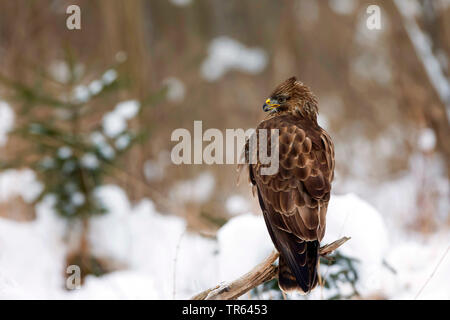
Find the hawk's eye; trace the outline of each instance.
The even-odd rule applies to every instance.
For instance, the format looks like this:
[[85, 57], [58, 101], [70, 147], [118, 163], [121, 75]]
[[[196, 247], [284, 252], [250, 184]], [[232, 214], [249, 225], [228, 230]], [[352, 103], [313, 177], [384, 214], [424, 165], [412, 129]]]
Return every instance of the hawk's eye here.
[[285, 96], [281, 96], [277, 98], [278, 103], [282, 104], [286, 102], [287, 98]]

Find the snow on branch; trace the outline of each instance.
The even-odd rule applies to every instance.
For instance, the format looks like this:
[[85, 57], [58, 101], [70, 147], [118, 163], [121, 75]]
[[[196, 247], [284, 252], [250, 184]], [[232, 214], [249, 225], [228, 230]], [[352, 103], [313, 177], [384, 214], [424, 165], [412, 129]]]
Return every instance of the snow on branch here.
[[[274, 263], [279, 256], [279, 252], [273, 251], [263, 262], [256, 266], [250, 271], [237, 279], [231, 282], [217, 285], [217, 286], [210, 288], [192, 297], [192, 300], [233, 300], [238, 298], [259, 285], [275, 278], [278, 272], [278, 266], [274, 265]], [[349, 237], [342, 237], [342, 238], [331, 243], [323, 246], [319, 250], [319, 254], [322, 256], [326, 256], [338, 248], [351, 238]]]

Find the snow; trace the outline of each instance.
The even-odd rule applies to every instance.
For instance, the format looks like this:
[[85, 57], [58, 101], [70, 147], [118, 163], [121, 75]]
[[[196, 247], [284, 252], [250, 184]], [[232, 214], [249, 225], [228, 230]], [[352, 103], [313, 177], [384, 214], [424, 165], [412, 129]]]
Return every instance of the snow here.
[[33, 170], [28, 169], [24, 169], [20, 170], [11, 169], [0, 172], [0, 203], [5, 202], [14, 197], [20, 196], [24, 201], [29, 203], [33, 201], [41, 192], [43, 187], [41, 183], [37, 180], [36, 175]]
[[126, 119], [122, 117], [118, 114], [114, 112], [110, 112], [106, 114], [105, 114], [102, 120], [103, 128], [103, 130], [108, 137], [115, 137], [125, 130], [127, 127]]
[[55, 160], [52, 158], [48, 156], [46, 156], [40, 161], [40, 165], [44, 168], [48, 169], [53, 167], [55, 164]]
[[120, 116], [128, 120], [136, 116], [139, 111], [140, 107], [140, 103], [136, 100], [126, 100], [128, 101], [124, 101], [117, 104], [114, 111]]
[[111, 160], [112, 159], [115, 157], [115, 151], [109, 144], [105, 143], [101, 145], [100, 146], [100, 152], [104, 158]]
[[79, 85], [74, 88], [73, 96], [74, 100], [78, 103], [83, 103], [88, 102], [91, 96], [89, 89], [89, 88], [83, 85]]
[[[107, 142], [105, 137], [101, 132], [95, 131], [90, 135], [90, 139], [93, 144], [98, 148], [103, 157], [110, 159], [114, 158], [115, 154], [115, 152], [113, 148]], [[108, 129], [112, 130], [112, 127]]]
[[54, 80], [55, 80], [61, 83], [68, 83], [70, 79], [70, 69], [66, 62], [62, 61], [55, 61], [50, 64], [50, 65], [49, 69], [50, 73]]
[[[96, 189], [96, 195], [109, 210], [108, 214], [92, 218], [89, 231], [89, 237], [93, 252], [96, 256], [114, 261], [118, 269], [101, 277], [87, 276], [84, 285], [78, 290], [64, 290], [64, 260], [70, 246], [67, 242], [66, 221], [55, 213], [52, 207], [54, 200], [49, 196], [36, 206], [37, 220], [21, 223], [0, 218], [0, 298], [5, 299], [23, 298], [28, 299], [167, 299], [178, 298], [185, 299], [205, 289], [221, 282], [235, 279], [248, 271], [270, 254], [273, 247], [262, 216], [248, 213], [231, 218], [218, 232], [216, 241], [187, 232], [185, 219], [158, 212], [150, 199], [144, 199], [132, 205], [123, 189], [114, 185], [106, 185]], [[450, 259], [443, 256], [450, 240], [448, 233], [438, 234], [428, 239], [408, 238], [397, 235], [390, 236], [382, 215], [372, 206], [354, 194], [332, 196], [327, 217], [327, 232], [324, 244], [344, 235], [353, 237], [342, 248], [342, 253], [360, 260], [358, 266], [361, 278], [358, 289], [364, 297], [379, 293], [391, 298], [415, 298], [442, 258], [442, 262], [432, 278], [420, 294], [419, 299], [437, 298], [450, 299], [450, 289], [443, 283], [448, 283]], [[327, 297], [327, 292], [320, 288], [312, 293], [310, 299]], [[395, 270], [395, 274], [383, 265], [383, 259]]]
[[[0, 298], [5, 299], [23, 298], [31, 299], [169, 299], [176, 297], [186, 298], [218, 281], [214, 271], [216, 267], [214, 252], [217, 250], [215, 241], [186, 233], [186, 223], [182, 218], [157, 213], [151, 200], [145, 199], [133, 207], [122, 189], [113, 185], [105, 185], [95, 192], [110, 210], [109, 214], [93, 218], [90, 227], [89, 237], [92, 244], [92, 251], [99, 257], [110, 258], [123, 265], [125, 269], [117, 270], [99, 278], [91, 276], [86, 277], [84, 287], [71, 291], [64, 290], [64, 261], [68, 245], [65, 241], [66, 235], [66, 222], [52, 210], [52, 197], [47, 197], [37, 207], [37, 219], [31, 222], [20, 223], [0, 218]], [[202, 276], [198, 276], [200, 267], [206, 273]]]
[[102, 79], [103, 84], [108, 85], [115, 81], [116, 80], [118, 76], [117, 71], [113, 69], [109, 69], [103, 74]]
[[357, 6], [357, 1], [353, 0], [329, 0], [329, 5], [332, 10], [336, 13], [342, 15], [347, 15], [352, 14], [355, 10]]
[[144, 164], [144, 174], [147, 180], [150, 181], [155, 181], [160, 180], [163, 178], [164, 174], [164, 168], [161, 166], [156, 162], [152, 160], [146, 160]]
[[367, 52], [361, 54], [357, 56], [351, 64], [351, 70], [362, 79], [373, 80], [379, 84], [385, 86], [389, 85], [392, 79], [391, 68], [388, 58], [383, 54], [375, 55], [371, 52]]
[[[340, 252], [359, 261], [355, 264], [360, 278], [357, 284], [357, 288], [363, 298], [379, 295], [394, 299], [413, 299], [430, 276], [448, 247], [450, 237], [449, 233], [439, 234], [428, 239], [406, 237], [401, 235], [399, 230], [395, 233], [388, 228], [382, 215], [371, 205], [354, 194], [333, 195], [330, 201], [327, 217], [327, 229], [323, 244], [329, 243], [343, 236], [348, 236], [352, 238], [340, 248]], [[273, 248], [262, 217], [249, 214], [245, 214], [232, 219], [220, 229], [218, 235], [220, 267], [227, 264], [227, 268], [220, 268], [220, 280], [232, 280], [247, 272], [266, 257]], [[436, 298], [441, 299], [448, 299], [450, 295], [450, 289], [442, 283], [449, 283], [450, 257], [445, 257], [432, 279], [426, 286], [418, 299]], [[330, 297], [336, 292], [319, 288], [311, 293], [308, 299], [321, 299]], [[342, 294], [351, 289], [348, 285], [339, 288]], [[293, 294], [289, 297], [297, 300], [305, 297]], [[386, 263], [395, 270], [395, 274], [387, 267]], [[240, 261], [235, 264], [226, 263], [230, 261]]]
[[219, 272], [221, 281], [229, 281], [233, 280], [249, 271], [258, 264], [262, 262], [271, 252], [274, 248], [264, 222], [262, 216], [256, 216], [252, 214], [245, 214], [231, 219], [220, 229], [217, 235], [219, 247]]
[[249, 201], [242, 196], [240, 195], [232, 195], [226, 200], [226, 204], [225, 205], [227, 210], [229, 214], [234, 215], [240, 214], [248, 212], [250, 208], [250, 204]]
[[[449, 281], [450, 261], [450, 255], [448, 251], [450, 240], [449, 234], [439, 234], [421, 243], [412, 241], [395, 246], [387, 255], [386, 259], [395, 270], [396, 274], [395, 280], [392, 274], [388, 277], [381, 277], [379, 280], [382, 286], [389, 296], [395, 299], [412, 299], [417, 297], [419, 299], [444, 299], [448, 300], [450, 296], [448, 285]], [[436, 268], [435, 276], [430, 277]], [[423, 291], [420, 290], [425, 285]]]
[[[105, 85], [109, 85], [117, 79], [118, 75], [117, 71], [113, 69], [109, 69], [102, 75], [101, 79], [97, 79], [92, 81], [86, 86], [81, 85], [77, 86], [75, 91], [76, 99], [80, 102], [87, 102], [91, 97], [99, 94], [103, 90]], [[126, 60], [126, 54], [122, 52], [116, 53], [116, 60], [120, 63], [119, 59], [123, 59], [122, 62]]]
[[51, 299], [60, 297], [64, 281], [62, 277], [65, 252], [65, 247], [62, 241], [63, 224], [61, 220], [53, 214], [48, 201], [44, 201], [36, 207], [36, 213], [38, 217], [34, 222], [21, 223], [0, 218], [0, 299], [20, 298], [29, 299], [38, 299], [42, 298]]
[[104, 133], [110, 138], [114, 138], [126, 130], [127, 126], [127, 120], [128, 120], [136, 116], [139, 111], [140, 107], [140, 103], [136, 100], [129, 100], [118, 103], [113, 111], [108, 112], [103, 116], [102, 123]]
[[103, 87], [103, 85], [101, 81], [99, 80], [95, 80], [91, 82], [88, 87], [91, 95], [96, 95], [102, 91]]
[[90, 135], [90, 139], [93, 144], [97, 146], [98, 146], [106, 142], [105, 136], [100, 132], [96, 131], [95, 131]]
[[[329, 204], [327, 216], [327, 229], [324, 242], [331, 242], [345, 235], [346, 236], [352, 237], [352, 241], [342, 248], [342, 252], [349, 255], [355, 254], [361, 259], [371, 263], [376, 261], [381, 262], [383, 256], [388, 242], [387, 231], [382, 217], [375, 208], [354, 194], [341, 195], [343, 196], [334, 195]], [[365, 248], [372, 248], [370, 251]]]
[[89, 169], [94, 169], [98, 168], [99, 164], [99, 161], [96, 155], [92, 153], [86, 153], [81, 159], [81, 165], [86, 168]]
[[131, 141], [131, 137], [127, 134], [121, 134], [116, 140], [115, 145], [118, 150], [122, 150], [128, 147]]
[[[409, 168], [388, 179], [372, 181], [369, 177], [370, 171], [375, 169], [360, 159], [368, 156], [363, 144], [357, 144], [357, 155], [351, 165], [355, 172], [355, 177], [350, 176], [343, 180], [337, 175], [333, 188], [335, 192], [344, 193], [354, 192], [374, 206], [383, 215], [388, 226], [402, 228], [406, 225], [411, 225], [423, 208], [419, 207], [417, 199], [424, 196], [432, 196], [431, 204], [435, 217], [438, 221], [444, 222], [448, 214], [450, 206], [448, 199], [450, 199], [450, 183], [445, 174], [445, 163], [439, 155], [435, 154], [425, 156], [421, 153], [411, 155], [409, 161]], [[336, 157], [340, 157], [343, 150], [337, 150]], [[396, 149], [398, 153], [401, 149]]]
[[[63, 84], [67, 84], [70, 80], [71, 76], [71, 71], [69, 66], [65, 61], [61, 60], [55, 60], [50, 64], [49, 68], [49, 72], [51, 76], [54, 80]], [[84, 67], [81, 63], [77, 63], [74, 65], [73, 72], [73, 76], [76, 78], [80, 78], [84, 71]]]
[[424, 152], [428, 152], [433, 150], [435, 148], [436, 142], [436, 136], [433, 130], [429, 128], [424, 128], [420, 133], [418, 140], [418, 145], [420, 149]]
[[213, 193], [215, 185], [215, 178], [211, 173], [207, 172], [203, 172], [196, 178], [192, 180], [187, 180], [176, 183], [171, 192], [170, 196], [174, 199], [181, 202], [192, 202], [203, 203], [207, 201]]
[[74, 295], [69, 298], [76, 299], [92, 300], [105, 299], [109, 299], [113, 300], [120, 299], [145, 300], [152, 299], [158, 299], [158, 294], [155, 288], [159, 284], [156, 283], [154, 278], [146, 274], [142, 274], [138, 272], [122, 271], [118, 271], [99, 278], [90, 275], [86, 277], [85, 284], [82, 290], [75, 290]]
[[85, 196], [80, 192], [75, 192], [75, 193], [71, 195], [71, 200], [72, 204], [76, 207], [82, 206], [85, 202]]
[[149, 159], [145, 161], [143, 170], [145, 176], [148, 181], [157, 181], [163, 178], [165, 174], [166, 168], [170, 163], [170, 153], [166, 150], [162, 150], [158, 155], [157, 159]]
[[361, 287], [359, 291], [369, 295], [378, 289], [373, 283], [373, 275], [378, 273], [382, 268], [383, 258], [386, 254], [389, 242], [388, 232], [382, 216], [375, 208], [354, 194], [348, 194], [340, 196], [333, 196], [329, 204], [327, 216], [327, 229], [322, 243], [330, 243], [344, 236], [351, 237], [351, 240], [341, 247], [340, 252], [349, 257], [353, 257], [358, 259], [360, 263], [357, 264]]
[[252, 74], [257, 74], [263, 71], [268, 62], [268, 57], [265, 51], [259, 48], [248, 48], [234, 39], [224, 36], [214, 38], [211, 42], [208, 49], [208, 56], [202, 64], [201, 69], [202, 76], [208, 81], [216, 81], [224, 75], [230, 70], [237, 70]]
[[60, 147], [57, 152], [59, 158], [63, 159], [67, 159], [72, 156], [72, 151], [70, 147], [64, 146], [65, 147]]
[[14, 113], [12, 109], [9, 104], [3, 101], [0, 101], [0, 147], [4, 146], [6, 144], [7, 140], [7, 134], [12, 130], [14, 123], [14, 117], [15, 119]]
[[142, 200], [135, 207], [131, 206], [123, 190], [116, 186], [105, 186], [98, 189], [98, 194], [110, 211], [108, 215], [94, 218], [92, 222], [90, 236], [94, 252], [101, 256], [113, 257], [126, 265], [130, 269], [158, 280], [158, 297], [168, 299], [173, 297], [174, 285], [174, 278], [177, 282], [175, 289], [176, 294], [189, 296], [208, 285], [213, 285], [214, 281], [209, 281], [206, 273], [204, 279], [198, 276], [198, 270], [202, 264], [205, 271], [209, 269], [212, 276], [214, 264], [209, 259], [214, 256], [215, 245], [213, 241], [186, 233], [186, 223], [182, 218], [157, 213], [152, 202], [147, 199]]
[[192, 0], [168, 0], [174, 5], [179, 6], [181, 7], [186, 6], [192, 3]]
[[10, 278], [6, 276], [1, 272], [0, 273], [0, 300], [17, 300], [24, 299], [28, 298], [26, 294], [26, 293], [21, 291], [18, 284]]
[[186, 93], [186, 89], [184, 83], [180, 80], [178, 78], [172, 77], [171, 77], [164, 79], [163, 84], [167, 85], [167, 99], [170, 101], [177, 102], [181, 102], [184, 98]]

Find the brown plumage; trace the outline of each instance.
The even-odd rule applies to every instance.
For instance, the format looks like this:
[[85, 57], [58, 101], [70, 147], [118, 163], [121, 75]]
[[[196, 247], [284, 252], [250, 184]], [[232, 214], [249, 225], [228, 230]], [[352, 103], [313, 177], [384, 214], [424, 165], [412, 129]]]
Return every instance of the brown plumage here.
[[[270, 236], [280, 254], [279, 265], [279, 284], [281, 289], [285, 291], [300, 290], [306, 294], [315, 287], [318, 279], [317, 272], [320, 242], [324, 236], [326, 224], [326, 215], [334, 169], [334, 147], [330, 136], [317, 124], [318, 100], [306, 86], [293, 77], [277, 87], [262, 108], [270, 113], [258, 126], [256, 132], [259, 140], [259, 129], [279, 129], [279, 171], [272, 175], [261, 175], [260, 169], [263, 165], [258, 161], [254, 164], [249, 164], [249, 177], [257, 192], [259, 201]], [[270, 151], [270, 133], [267, 138]], [[248, 161], [248, 141], [246, 147]]]

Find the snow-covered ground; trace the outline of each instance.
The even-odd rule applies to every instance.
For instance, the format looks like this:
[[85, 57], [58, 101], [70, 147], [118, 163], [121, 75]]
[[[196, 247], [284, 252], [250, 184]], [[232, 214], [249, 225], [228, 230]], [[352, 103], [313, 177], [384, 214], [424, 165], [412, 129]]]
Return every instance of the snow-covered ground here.
[[[82, 289], [68, 290], [64, 288], [68, 275], [63, 268], [67, 251], [66, 222], [53, 211], [51, 198], [47, 197], [36, 207], [37, 219], [31, 222], [17, 222], [0, 218], [0, 299], [26, 298], [31, 299], [162, 299], [187, 298], [205, 289], [221, 282], [231, 280], [248, 271], [266, 257], [273, 248], [261, 215], [246, 213], [235, 216], [218, 231], [217, 240], [205, 238], [186, 231], [186, 222], [181, 218], [157, 212], [151, 200], [145, 198], [133, 206], [121, 188], [108, 184], [98, 189], [98, 194], [110, 210], [109, 214], [92, 219], [90, 234], [92, 249], [96, 256], [113, 260], [123, 267], [102, 277], [88, 276]], [[429, 278], [448, 248], [450, 241], [450, 232], [438, 233], [427, 238], [416, 236], [399, 236], [400, 230], [388, 229], [382, 215], [372, 206], [354, 194], [332, 196], [327, 217], [327, 232], [324, 242], [330, 242], [344, 235], [353, 238], [342, 247], [343, 254], [359, 259], [358, 268], [359, 275], [358, 290], [364, 297], [380, 296], [395, 299], [415, 298], [423, 285], [427, 283], [418, 298], [450, 299], [450, 255], [446, 256], [433, 276]], [[319, 288], [308, 298], [319, 299], [328, 297], [333, 293]]]

